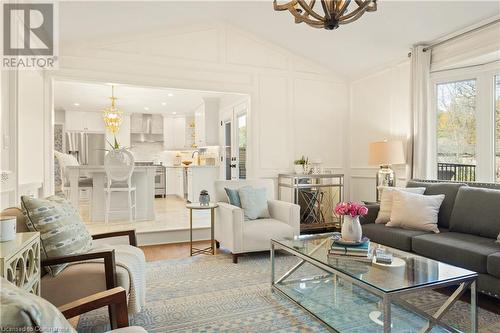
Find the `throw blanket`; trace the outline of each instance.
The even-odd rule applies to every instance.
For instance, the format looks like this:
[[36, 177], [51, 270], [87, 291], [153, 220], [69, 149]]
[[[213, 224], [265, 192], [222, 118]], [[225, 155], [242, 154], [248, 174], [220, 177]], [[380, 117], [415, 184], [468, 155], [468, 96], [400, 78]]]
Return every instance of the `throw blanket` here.
[[[146, 265], [144, 253], [139, 248], [128, 245], [94, 245], [91, 252], [96, 252], [115, 249], [115, 261], [116, 265], [127, 270], [129, 276], [130, 288], [127, 292], [128, 294], [128, 312], [131, 314], [139, 313], [145, 305], [146, 295]], [[93, 263], [98, 262], [102, 263], [104, 259], [95, 259], [71, 264]]]

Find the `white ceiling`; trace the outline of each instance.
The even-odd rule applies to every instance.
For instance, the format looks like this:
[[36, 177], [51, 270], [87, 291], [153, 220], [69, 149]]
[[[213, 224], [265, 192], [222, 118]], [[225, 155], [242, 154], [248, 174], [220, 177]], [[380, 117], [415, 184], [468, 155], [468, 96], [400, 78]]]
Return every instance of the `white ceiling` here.
[[[177, 115], [188, 114], [193, 114], [194, 110], [203, 102], [202, 98], [218, 98], [227, 97], [235, 94], [227, 94], [212, 92], [205, 92], [192, 90], [164, 89], [142, 87], [123, 85], [115, 85], [115, 97], [117, 97], [117, 105], [124, 113], [155, 113], [172, 115], [174, 111]], [[54, 85], [54, 104], [55, 110], [97, 112], [110, 105], [111, 85], [104, 83], [86, 83], [70, 81], [56, 81]]]
[[155, 31], [169, 27], [203, 22], [224, 21], [284, 47], [292, 51], [329, 67], [340, 75], [353, 78], [367, 72], [404, 59], [410, 46], [418, 42], [431, 41], [489, 18], [500, 14], [500, 1], [494, 1], [379, 1], [377, 12], [364, 14], [359, 20], [333, 31], [315, 29], [303, 24], [295, 24], [291, 15], [287, 12], [274, 12], [271, 1], [238, 1], [163, 1], [141, 2], [136, 1], [60, 2], [60, 33], [61, 43], [100, 38], [107, 34], [111, 37], [131, 33]]

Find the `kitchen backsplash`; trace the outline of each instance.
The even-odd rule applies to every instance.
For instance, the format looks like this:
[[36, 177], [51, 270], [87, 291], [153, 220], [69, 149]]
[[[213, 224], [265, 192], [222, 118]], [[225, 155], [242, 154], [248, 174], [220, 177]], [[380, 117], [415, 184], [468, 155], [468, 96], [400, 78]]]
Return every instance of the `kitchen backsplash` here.
[[130, 149], [134, 156], [136, 161], [154, 161], [158, 159], [162, 151], [164, 151], [163, 144], [162, 142], [145, 142], [143, 143], [134, 143]]

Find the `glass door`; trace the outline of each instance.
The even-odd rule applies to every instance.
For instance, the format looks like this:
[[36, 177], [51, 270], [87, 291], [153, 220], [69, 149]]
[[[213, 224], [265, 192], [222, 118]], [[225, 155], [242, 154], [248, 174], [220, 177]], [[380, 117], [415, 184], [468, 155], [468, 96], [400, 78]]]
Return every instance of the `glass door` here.
[[248, 120], [247, 113], [247, 103], [243, 103], [232, 108], [224, 115], [223, 120], [224, 142], [224, 159], [223, 164], [225, 169], [224, 172], [224, 178], [227, 180], [231, 180], [246, 179], [247, 171], [247, 124]]
[[232, 178], [232, 170], [231, 166], [232, 160], [232, 130], [231, 132], [232, 125], [232, 121], [227, 119], [224, 123], [224, 167], [225, 169], [224, 174], [225, 180], [231, 180]]

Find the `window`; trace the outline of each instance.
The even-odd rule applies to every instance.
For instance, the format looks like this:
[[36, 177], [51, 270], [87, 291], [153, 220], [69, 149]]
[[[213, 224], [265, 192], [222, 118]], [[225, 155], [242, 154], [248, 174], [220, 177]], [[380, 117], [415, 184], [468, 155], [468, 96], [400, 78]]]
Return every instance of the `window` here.
[[434, 174], [430, 178], [455, 181], [467, 181], [500, 182], [500, 61], [490, 64], [460, 69], [436, 72], [431, 74], [433, 88], [432, 101], [434, 113], [434, 136], [430, 137], [430, 144], [429, 149], [435, 150], [434, 159], [428, 162]]
[[462, 81], [442, 83], [437, 85], [437, 158], [438, 168], [437, 172], [438, 179], [449, 180], [475, 181], [476, 153], [476, 80], [464, 80]]
[[246, 179], [246, 165], [247, 131], [247, 125], [246, 127], [247, 117], [245, 113], [238, 116], [238, 143], [239, 165], [239, 179]]

